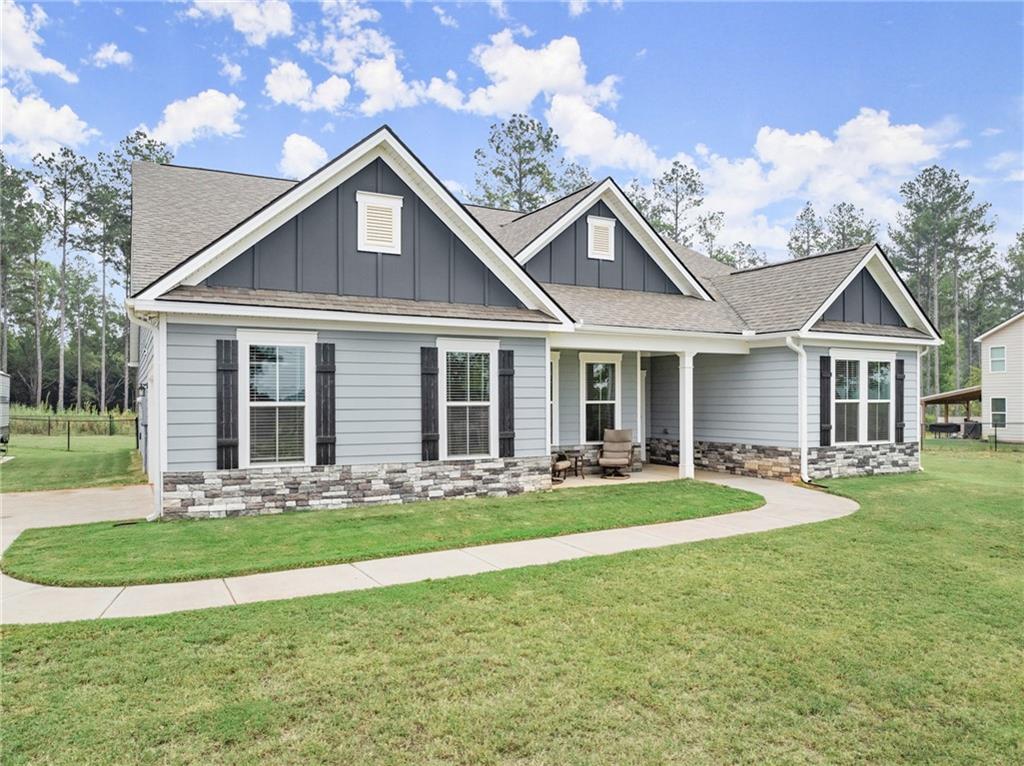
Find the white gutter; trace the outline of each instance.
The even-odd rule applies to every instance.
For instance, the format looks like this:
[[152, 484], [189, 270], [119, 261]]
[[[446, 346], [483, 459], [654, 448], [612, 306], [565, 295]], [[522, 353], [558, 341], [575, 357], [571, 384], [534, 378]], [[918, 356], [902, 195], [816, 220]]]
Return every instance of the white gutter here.
[[[158, 383], [158, 389], [157, 396], [164, 396], [160, 383], [163, 379], [160, 368], [160, 356], [157, 352], [155, 344], [159, 343], [159, 325], [137, 313], [131, 302], [126, 302], [126, 312], [130, 322], [150, 329], [154, 334], [154, 350], [152, 363], [154, 366]], [[162, 517], [162, 471], [159, 463], [161, 451], [158, 444], [157, 455], [148, 454], [150, 460], [154, 459], [158, 461], [157, 473], [160, 479], [154, 488], [155, 504], [154, 510], [146, 517], [146, 521], [154, 521]], [[162, 429], [158, 428], [158, 439], [164, 439]], [[147, 429], [147, 440], [150, 435]]]
[[809, 482], [808, 463], [807, 416], [807, 354], [802, 345], [795, 342], [792, 337], [786, 337], [785, 341], [787, 346], [797, 354], [798, 360], [798, 439], [800, 455], [800, 471], [801, 479], [805, 482]]

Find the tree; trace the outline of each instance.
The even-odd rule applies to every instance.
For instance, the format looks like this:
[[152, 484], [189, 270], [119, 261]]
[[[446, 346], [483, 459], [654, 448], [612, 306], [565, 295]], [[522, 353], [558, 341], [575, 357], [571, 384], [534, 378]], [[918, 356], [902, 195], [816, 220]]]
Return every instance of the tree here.
[[718, 252], [717, 259], [739, 270], [748, 269], [766, 265], [767, 261], [765, 255], [749, 244], [739, 241], [729, 248]]
[[718, 248], [717, 241], [724, 224], [724, 213], [717, 211], [699, 215], [695, 229], [696, 239], [700, 244], [708, 257], [727, 262], [723, 259], [724, 253]]
[[531, 212], [546, 203], [558, 189], [558, 181], [552, 169], [556, 166], [555, 156], [558, 145], [558, 137], [551, 128], [546, 128], [537, 120], [524, 114], [514, 114], [510, 119], [491, 125], [487, 148], [477, 149], [473, 154], [477, 166], [476, 189], [470, 201], [488, 206]]
[[691, 242], [689, 231], [692, 225], [687, 222], [687, 214], [703, 204], [704, 187], [699, 172], [676, 159], [668, 169], [654, 180], [654, 194], [663, 213], [662, 219], [665, 227], [664, 233], [673, 240], [689, 246]]
[[589, 170], [582, 165], [576, 162], [569, 162], [564, 164], [558, 183], [560, 193], [566, 195], [593, 184], [594, 180]]
[[42, 403], [43, 357], [43, 319], [45, 313], [41, 280], [41, 252], [49, 224], [46, 209], [32, 198], [29, 192], [30, 173], [9, 166], [4, 155], [0, 151], [0, 317], [3, 323], [0, 345], [0, 369], [9, 370], [9, 338], [12, 316], [18, 313], [12, 303], [19, 302], [24, 306], [26, 297], [30, 296], [30, 321], [34, 330], [35, 368], [33, 398], [37, 405]]
[[638, 210], [656, 231], [663, 233], [667, 231], [664, 216], [665, 212], [663, 206], [652, 190], [642, 184], [639, 179], [635, 178], [630, 181], [626, 189], [626, 194]]
[[825, 235], [822, 223], [815, 212], [812, 203], [808, 201], [797, 216], [794, 224], [790, 231], [787, 247], [790, 256], [794, 259], [804, 258], [817, 253], [825, 251]]
[[86, 258], [79, 254], [74, 257], [68, 267], [67, 278], [68, 303], [72, 319], [73, 333], [75, 339], [76, 363], [75, 408], [81, 411], [84, 401], [83, 392], [84, 364], [86, 335], [97, 312], [97, 302], [95, 286], [96, 274]]
[[69, 147], [61, 147], [58, 151], [45, 156], [37, 155], [33, 160], [36, 170], [34, 178], [40, 189], [52, 223], [51, 235], [60, 249], [61, 255], [59, 278], [58, 383], [57, 409], [61, 411], [65, 407], [64, 384], [64, 355], [67, 344], [67, 300], [66, 277], [69, 247], [73, 228], [82, 220], [81, 204], [90, 183], [89, 163]]
[[867, 218], [863, 210], [847, 202], [839, 202], [830, 208], [823, 221], [824, 233], [823, 251], [834, 251], [862, 245], [877, 240], [879, 225], [876, 220]]
[[1008, 248], [1006, 258], [1007, 263], [1004, 275], [1004, 284], [1005, 294], [1009, 302], [1009, 315], [1024, 311], [1024, 229], [1017, 233], [1014, 243]]

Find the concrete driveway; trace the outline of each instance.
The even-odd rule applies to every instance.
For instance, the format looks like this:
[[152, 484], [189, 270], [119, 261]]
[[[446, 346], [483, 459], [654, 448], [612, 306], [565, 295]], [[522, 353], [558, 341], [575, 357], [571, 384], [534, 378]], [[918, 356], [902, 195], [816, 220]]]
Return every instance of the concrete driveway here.
[[0, 551], [4, 551], [23, 530], [31, 528], [59, 526], [93, 522], [143, 518], [153, 511], [154, 505], [153, 491], [150, 485], [133, 485], [122, 487], [104, 487], [0, 494]]

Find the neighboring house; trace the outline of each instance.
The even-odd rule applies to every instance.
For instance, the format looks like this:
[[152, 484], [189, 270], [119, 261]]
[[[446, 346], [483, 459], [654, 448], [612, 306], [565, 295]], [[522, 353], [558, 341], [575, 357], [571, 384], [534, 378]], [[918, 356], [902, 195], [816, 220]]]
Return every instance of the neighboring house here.
[[919, 353], [942, 342], [880, 248], [874, 244], [740, 272], [660, 237], [611, 179], [592, 184], [529, 214], [461, 204], [386, 126], [298, 182], [142, 162], [133, 166], [133, 240], [129, 314], [141, 329], [138, 377], [146, 427], [146, 467], [158, 490], [158, 510], [172, 516], [208, 516], [476, 494], [507, 494], [550, 487], [550, 454], [575, 447], [594, 458], [606, 427], [629, 428], [636, 434], [638, 459], [678, 464], [680, 476], [691, 477], [696, 467], [788, 479], [918, 469]]
[[983, 436], [987, 438], [992, 436], [994, 425], [999, 441], [1024, 442], [1024, 320], [1024, 311], [979, 336], [976, 341], [981, 343], [981, 384]]

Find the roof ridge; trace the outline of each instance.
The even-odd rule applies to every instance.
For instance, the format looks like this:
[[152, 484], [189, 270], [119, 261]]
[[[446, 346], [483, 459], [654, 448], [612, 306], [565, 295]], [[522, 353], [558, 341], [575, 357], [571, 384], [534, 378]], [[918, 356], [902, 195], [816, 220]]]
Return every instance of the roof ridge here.
[[503, 212], [517, 213], [521, 216], [527, 214], [520, 210], [516, 210], [509, 208], [502, 208], [479, 204], [471, 202], [467, 202], [463, 204], [467, 207], [474, 207], [489, 210], [493, 210]]
[[181, 169], [191, 170], [221, 174], [257, 178], [285, 182], [294, 184], [298, 183], [298, 180], [260, 174], [250, 173], [213, 168], [186, 165], [175, 163], [156, 163], [146, 160], [135, 160], [138, 162], [144, 162], [155, 165]]
[[588, 185], [579, 188], [545, 204], [535, 210], [524, 213], [512, 221], [507, 223], [515, 223], [544, 210], [582, 191], [588, 190], [608, 179], [603, 179], [601, 182], [595, 181]]
[[802, 258], [791, 259], [787, 261], [780, 261], [750, 268], [733, 271], [728, 275], [721, 276], [729, 276], [754, 272], [776, 267], [801, 263], [809, 260], [852, 252], [870, 246], [874, 246], [878, 243], [873, 241], [858, 245], [826, 252], [813, 254]]

